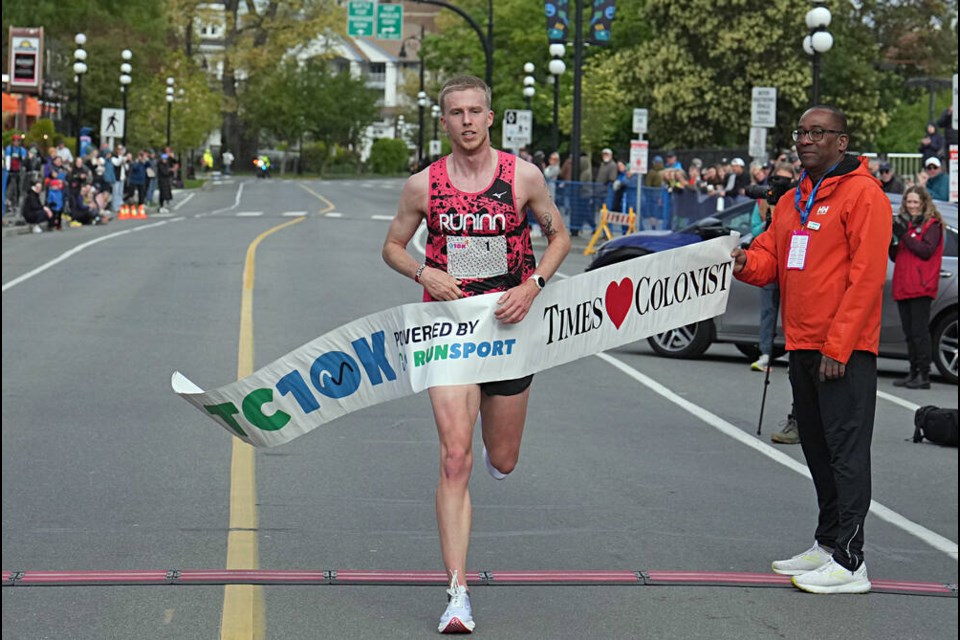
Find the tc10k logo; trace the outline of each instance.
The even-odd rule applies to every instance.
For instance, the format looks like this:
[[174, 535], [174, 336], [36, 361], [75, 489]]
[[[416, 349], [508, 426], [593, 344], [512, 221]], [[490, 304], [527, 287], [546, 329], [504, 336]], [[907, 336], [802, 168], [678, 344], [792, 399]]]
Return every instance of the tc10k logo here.
[[[371, 335], [370, 341], [361, 338], [351, 342], [356, 358], [344, 351], [334, 350], [322, 354], [315, 359], [309, 369], [308, 376], [314, 390], [322, 396], [333, 399], [340, 399], [351, 395], [359, 389], [365, 372], [372, 386], [382, 384], [385, 378], [391, 381], [396, 380], [396, 374], [386, 354], [384, 332], [380, 331]], [[281, 429], [292, 419], [290, 414], [278, 408], [271, 413], [266, 412], [264, 406], [273, 403], [275, 390], [283, 396], [289, 395], [305, 415], [321, 408], [320, 402], [307, 383], [301, 371], [293, 369], [278, 380], [273, 388], [260, 388], [249, 392], [243, 399], [239, 408], [232, 402], [203, 406], [209, 413], [221, 419], [240, 436], [247, 437], [246, 433], [237, 418], [237, 414], [241, 414], [249, 424], [263, 431], [276, 431]]]

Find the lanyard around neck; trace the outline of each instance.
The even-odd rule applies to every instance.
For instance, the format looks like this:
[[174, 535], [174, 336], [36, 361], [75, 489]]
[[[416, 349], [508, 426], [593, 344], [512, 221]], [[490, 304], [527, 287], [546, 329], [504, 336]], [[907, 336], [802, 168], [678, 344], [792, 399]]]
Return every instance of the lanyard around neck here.
[[807, 171], [804, 169], [800, 176], [795, 194], [795, 208], [801, 215], [801, 226], [805, 226], [814, 205], [816, 195], [820, 186], [825, 178], [836, 169], [840, 162], [839, 160], [819, 179], [813, 188], [808, 199], [805, 207], [801, 208], [800, 204], [801, 200], [801, 191], [800, 187], [803, 181], [807, 176]]

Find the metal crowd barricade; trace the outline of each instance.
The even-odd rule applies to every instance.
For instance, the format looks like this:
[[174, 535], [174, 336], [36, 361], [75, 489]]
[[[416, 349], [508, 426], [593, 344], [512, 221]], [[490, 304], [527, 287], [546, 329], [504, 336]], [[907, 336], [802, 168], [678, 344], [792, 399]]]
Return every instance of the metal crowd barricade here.
[[891, 165], [895, 175], [900, 177], [904, 182], [905, 185], [912, 184], [916, 176], [922, 168], [922, 164], [924, 159], [920, 153], [888, 153], [885, 160]]
[[607, 195], [607, 186], [598, 183], [573, 181], [563, 181], [557, 180], [555, 186], [555, 203], [560, 211], [564, 216], [568, 229], [575, 234], [590, 232], [597, 227], [599, 213]]
[[624, 213], [632, 209], [636, 214], [636, 227], [641, 230], [675, 230], [722, 210], [736, 202], [733, 198], [720, 198], [690, 190], [670, 191], [663, 187], [641, 187], [639, 208], [637, 204], [636, 187], [631, 185], [619, 190], [599, 183], [571, 181], [551, 181], [549, 186], [559, 211], [564, 216], [568, 229], [575, 234], [591, 234], [600, 224], [600, 213], [605, 204], [609, 211]]

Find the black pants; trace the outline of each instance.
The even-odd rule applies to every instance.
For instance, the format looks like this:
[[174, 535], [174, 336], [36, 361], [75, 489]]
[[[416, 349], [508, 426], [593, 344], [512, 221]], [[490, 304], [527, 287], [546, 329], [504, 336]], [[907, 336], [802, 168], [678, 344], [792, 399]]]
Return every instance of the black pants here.
[[22, 191], [21, 187], [22, 177], [20, 171], [11, 171], [7, 174], [6, 197], [10, 204], [10, 211], [19, 211], [20, 209]]
[[846, 365], [844, 377], [836, 380], [819, 381], [820, 352], [808, 351], [791, 351], [789, 370], [800, 442], [815, 485], [819, 510], [819, 519], [815, 537], [820, 544], [834, 549], [833, 557], [840, 564], [854, 571], [863, 561], [864, 522], [871, 502], [871, 470], [870, 453], [876, 405], [876, 356], [868, 352], [854, 351]]
[[897, 304], [908, 349], [908, 357], [910, 364], [911, 372], [917, 372], [925, 376], [929, 375], [932, 357], [931, 342], [931, 337], [929, 329], [930, 313], [932, 298], [926, 297], [920, 297], [897, 301]]

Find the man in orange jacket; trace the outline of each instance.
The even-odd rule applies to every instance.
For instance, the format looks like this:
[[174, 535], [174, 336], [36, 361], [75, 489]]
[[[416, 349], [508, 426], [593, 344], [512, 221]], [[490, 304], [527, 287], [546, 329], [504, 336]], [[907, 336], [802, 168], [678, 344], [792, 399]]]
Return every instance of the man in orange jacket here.
[[781, 290], [783, 326], [790, 359], [789, 371], [801, 444], [815, 486], [820, 513], [813, 547], [787, 560], [774, 561], [774, 572], [792, 576], [794, 586], [813, 593], [866, 593], [871, 587], [863, 557], [864, 522], [871, 500], [870, 451], [876, 400], [876, 367], [881, 319], [882, 289], [886, 278], [887, 252], [892, 232], [892, 210], [878, 180], [869, 173], [866, 159], [845, 155], [849, 140], [845, 115], [835, 107], [820, 105], [805, 111], [793, 135], [804, 170], [796, 188], [786, 193], [775, 207], [771, 228], [757, 236], [749, 250], [734, 249], [735, 277], [758, 287], [777, 280]]

